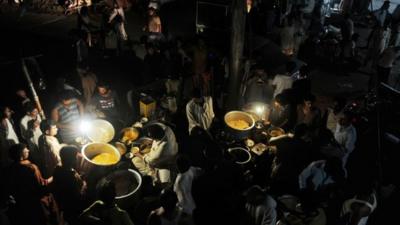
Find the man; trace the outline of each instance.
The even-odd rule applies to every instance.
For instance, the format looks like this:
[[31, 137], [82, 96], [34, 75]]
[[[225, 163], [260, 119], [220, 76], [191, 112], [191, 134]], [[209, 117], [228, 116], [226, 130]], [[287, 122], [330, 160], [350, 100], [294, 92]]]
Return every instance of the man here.
[[119, 104], [119, 100], [117, 94], [113, 91], [110, 88], [108, 84], [101, 82], [99, 82], [97, 86], [97, 93], [92, 99], [92, 104], [96, 109], [97, 110], [104, 114], [105, 118], [112, 121], [117, 120], [119, 117], [118, 108]]
[[176, 154], [178, 153], [178, 145], [176, 141], [175, 135], [171, 128], [161, 123], [154, 123], [144, 128], [144, 132], [148, 134], [145, 136], [149, 136], [152, 140], [150, 152], [144, 155], [140, 153], [136, 153], [132, 161], [135, 166], [142, 175], [147, 175], [152, 176], [154, 180], [158, 180], [162, 183], [166, 183], [170, 181], [170, 177], [169, 170], [170, 166], [174, 163]]
[[128, 214], [125, 210], [119, 208], [117, 204], [115, 204], [116, 190], [115, 183], [109, 182], [104, 185], [100, 190], [98, 195], [100, 200], [95, 201], [91, 206], [84, 210], [84, 211], [80, 216], [81, 224], [95, 224], [107, 221], [109, 224], [130, 225], [134, 225]]
[[321, 121], [321, 113], [319, 109], [314, 105], [316, 100], [316, 97], [312, 94], [308, 93], [307, 95], [303, 97], [303, 102], [297, 106], [297, 123], [295, 124], [301, 124], [303, 123], [307, 125], [311, 130], [315, 131], [319, 128]]
[[19, 139], [15, 131], [14, 127], [14, 123], [12, 117], [12, 116], [14, 113], [14, 112], [10, 107], [6, 106], [7, 107], [1, 107], [0, 111], [1, 123], [0, 129], [1, 135], [8, 141], [13, 143], [11, 144], [17, 144], [19, 143]]
[[41, 168], [43, 173], [46, 178], [52, 175], [54, 170], [56, 166], [61, 164], [60, 153], [61, 148], [67, 145], [63, 144], [60, 144], [56, 137], [58, 129], [55, 122], [51, 120], [45, 120], [41, 122], [40, 127], [43, 133], [39, 140], [39, 156], [36, 157], [40, 163], [38, 163]]
[[273, 96], [275, 97], [279, 94], [283, 92], [284, 90], [292, 88], [293, 80], [289, 75], [289, 71], [288, 69], [286, 74], [277, 74], [274, 78], [272, 82], [272, 84], [274, 87], [274, 92]]
[[295, 123], [296, 119], [295, 111], [293, 110], [288, 98], [289, 97], [285, 94], [278, 94], [275, 98], [273, 105], [272, 103], [271, 111], [269, 117], [271, 124], [275, 126], [280, 127], [286, 131], [288, 131], [294, 128]]
[[51, 117], [53, 121], [57, 122], [57, 127], [59, 128], [59, 132], [62, 142], [67, 143], [74, 143], [76, 138], [78, 137], [77, 127], [80, 119], [83, 115], [84, 111], [83, 105], [80, 100], [74, 98], [72, 93], [68, 91], [64, 91], [60, 97], [60, 101], [52, 111]]
[[22, 106], [23, 106], [27, 103], [31, 102], [31, 101], [27, 95], [25, 91], [26, 90], [20, 89], [19, 88], [16, 92], [16, 96], [17, 95]]
[[205, 131], [209, 129], [215, 116], [213, 109], [213, 104], [212, 97], [208, 96], [202, 96], [200, 90], [201, 89], [194, 89], [192, 95], [192, 99], [187, 103], [186, 108], [186, 115], [188, 120], [189, 126], [189, 134], [190, 134], [193, 128], [197, 126], [202, 127]]
[[345, 153], [342, 159], [343, 166], [346, 166], [348, 158], [352, 151], [354, 150], [357, 137], [357, 133], [356, 130], [352, 124], [351, 119], [351, 114], [347, 112], [343, 112], [342, 114], [338, 116], [338, 121], [334, 135], [336, 140], [341, 146], [345, 148]]
[[255, 185], [245, 191], [244, 195], [246, 199], [245, 208], [245, 218], [246, 224], [251, 225], [275, 225], [277, 218], [277, 204], [275, 200], [262, 189], [259, 186]]
[[174, 185], [173, 189], [177, 196], [178, 200], [178, 204], [182, 209], [183, 212], [189, 215], [192, 215], [193, 211], [196, 207], [196, 206], [191, 193], [193, 180], [201, 173], [201, 169], [197, 167], [193, 167], [187, 158], [181, 155], [182, 156], [178, 156], [176, 164], [177, 164], [178, 174], [176, 179]]
[[253, 102], [263, 102], [268, 104], [272, 101], [273, 93], [274, 92], [273, 88], [269, 83], [268, 78], [267, 80], [267, 75], [261, 65], [256, 65], [254, 69], [254, 74], [251, 78], [250, 77], [246, 83], [245, 88], [243, 92], [244, 102], [245, 104]]
[[9, 154], [13, 162], [5, 171], [5, 176], [1, 186], [6, 186], [7, 194], [12, 195], [15, 200], [15, 204], [13, 208], [17, 214], [11, 220], [12, 224], [36, 225], [41, 224], [46, 224], [46, 217], [41, 204], [41, 200], [44, 195], [43, 189], [45, 184], [46, 186], [50, 180], [43, 179], [36, 165], [32, 163], [28, 160], [29, 155], [29, 151], [24, 144], [17, 144], [10, 147]]
[[376, 21], [378, 26], [383, 27], [385, 24], [386, 19], [390, 13], [389, 14], [390, 1], [386, 0], [385, 0], [382, 5], [381, 8], [372, 12], [374, 17], [375, 17]]
[[324, 191], [327, 187], [336, 184], [342, 184], [347, 175], [347, 173], [340, 160], [336, 158], [332, 157], [327, 160], [321, 160], [315, 161], [311, 163], [303, 170], [299, 176], [299, 184], [300, 190]]
[[395, 61], [397, 60], [400, 55], [400, 47], [388, 47], [383, 51], [378, 60], [377, 70], [378, 76], [378, 81], [381, 82], [387, 83], [388, 82], [388, 78], [391, 72], [391, 70]]
[[121, 54], [123, 42], [128, 40], [128, 36], [125, 29], [125, 16], [123, 8], [119, 5], [117, 1], [114, 1], [113, 6], [113, 8], [108, 20], [108, 23], [112, 25], [114, 31], [117, 35], [117, 57]]
[[68, 146], [64, 147], [60, 150], [60, 156], [62, 165], [55, 168], [53, 178], [53, 190], [54, 196], [56, 200], [59, 205], [60, 209], [63, 213], [64, 218], [67, 223], [73, 225], [78, 224], [78, 218], [83, 209], [83, 197], [86, 190], [86, 183], [81, 177], [79, 173], [75, 170], [77, 158], [78, 150], [76, 147]]
[[[21, 135], [24, 140], [29, 144], [31, 150], [38, 147], [38, 142], [39, 138], [42, 134], [42, 133], [39, 127], [41, 120], [39, 113], [37, 109], [32, 103], [29, 102], [25, 104], [25, 109], [26, 115], [21, 119], [20, 124]], [[31, 120], [34, 120], [33, 129], [29, 129], [28, 124]]]
[[325, 112], [326, 120], [326, 128], [330, 130], [333, 134], [335, 132], [337, 123], [338, 121], [338, 117], [336, 117], [342, 113], [344, 108], [346, 107], [347, 101], [345, 98], [339, 97], [335, 97], [333, 100], [332, 104], [328, 107], [326, 113]]

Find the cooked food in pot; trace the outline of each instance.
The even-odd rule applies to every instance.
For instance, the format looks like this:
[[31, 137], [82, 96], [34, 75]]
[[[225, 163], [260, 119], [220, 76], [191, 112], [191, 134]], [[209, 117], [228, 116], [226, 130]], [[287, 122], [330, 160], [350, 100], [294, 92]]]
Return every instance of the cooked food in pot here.
[[228, 126], [230, 126], [232, 128], [239, 130], [244, 130], [250, 127], [250, 125], [247, 121], [239, 119], [237, 120], [232, 120], [227, 122]]
[[139, 133], [136, 129], [132, 128], [127, 128], [129, 129], [125, 129], [121, 132], [123, 132], [123, 136], [121, 140], [123, 142], [130, 142], [134, 141], [139, 137]]
[[101, 165], [112, 165], [118, 162], [118, 156], [114, 155], [115, 154], [105, 153], [101, 153], [99, 154], [98, 154], [91, 159], [94, 163]]

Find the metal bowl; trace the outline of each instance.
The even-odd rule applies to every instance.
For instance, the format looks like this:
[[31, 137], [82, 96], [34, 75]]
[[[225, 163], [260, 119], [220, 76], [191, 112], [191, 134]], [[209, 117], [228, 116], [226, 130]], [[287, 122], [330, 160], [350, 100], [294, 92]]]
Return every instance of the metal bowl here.
[[[111, 166], [117, 164], [119, 161], [121, 157], [120, 153], [117, 148], [110, 144], [104, 143], [98, 143], [94, 142], [96, 143], [90, 143], [86, 145], [82, 148], [82, 153], [84, 160], [94, 165], [103, 167], [107, 166]], [[97, 163], [92, 160], [93, 158], [102, 153], [106, 153], [110, 154], [118, 159], [115, 163], [108, 163], [110, 164], [102, 163]]]
[[111, 141], [114, 137], [115, 133], [115, 130], [113, 126], [109, 121], [103, 120], [98, 119], [96, 120], [91, 121], [91, 125], [87, 133], [87, 137], [93, 142], [107, 143]]
[[122, 129], [120, 133], [121, 138], [121, 142], [125, 143], [129, 143], [134, 141], [137, 140], [140, 134], [139, 130], [136, 128], [132, 127], [128, 127], [123, 129]]
[[268, 135], [271, 137], [277, 137], [281, 136], [285, 134], [285, 132], [282, 128], [278, 127], [272, 127], [268, 129]]

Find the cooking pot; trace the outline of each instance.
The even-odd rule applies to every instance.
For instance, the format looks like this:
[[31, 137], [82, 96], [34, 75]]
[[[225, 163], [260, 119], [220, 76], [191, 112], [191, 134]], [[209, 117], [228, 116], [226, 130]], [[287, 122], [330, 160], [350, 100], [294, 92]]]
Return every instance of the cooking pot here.
[[90, 126], [87, 132], [87, 137], [93, 142], [107, 143], [111, 141], [114, 137], [115, 133], [115, 130], [112, 124], [105, 120], [97, 119], [90, 122]]
[[[83, 159], [80, 166], [80, 172], [87, 177], [89, 183], [96, 183], [99, 179], [106, 175], [115, 168], [121, 157], [120, 153], [117, 148], [110, 144], [106, 143], [102, 143], [94, 142], [95, 143], [90, 143], [84, 146], [81, 151], [82, 157]], [[101, 155], [99, 154], [104, 154], [102, 155], [107, 157], [103, 157], [103, 161], [99, 160], [102, 158], [98, 158], [98, 160], [94, 160], [95, 157]]]
[[116, 203], [120, 208], [127, 209], [132, 208], [138, 201], [140, 194], [140, 190], [142, 183], [142, 178], [140, 174], [136, 171], [132, 169], [126, 169], [122, 170], [116, 170], [110, 173], [99, 181], [96, 186], [96, 189], [99, 190], [108, 182], [113, 182], [116, 186], [116, 195], [115, 199]]
[[229, 132], [237, 139], [244, 139], [248, 137], [255, 124], [255, 122], [252, 116], [248, 113], [241, 111], [231, 111], [227, 113], [226, 113], [224, 117], [224, 121], [226, 125]]

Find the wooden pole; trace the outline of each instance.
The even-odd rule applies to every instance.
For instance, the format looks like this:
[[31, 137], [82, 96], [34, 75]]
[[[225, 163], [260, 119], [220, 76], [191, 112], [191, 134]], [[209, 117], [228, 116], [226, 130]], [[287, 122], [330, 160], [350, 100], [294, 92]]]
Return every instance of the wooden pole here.
[[24, 59], [21, 59], [22, 63], [22, 69], [29, 86], [29, 87], [31, 91], [35, 102], [41, 117], [43, 120], [46, 119], [43, 109], [42, 109], [40, 101], [35, 89], [32, 81], [28, 70]]
[[239, 100], [239, 88], [241, 80], [242, 74], [242, 58], [244, 46], [245, 34], [246, 10], [246, 0], [233, 0], [232, 5], [232, 12], [231, 35], [231, 47], [230, 68], [229, 81], [228, 85], [227, 102], [226, 109], [229, 110], [237, 109]]

